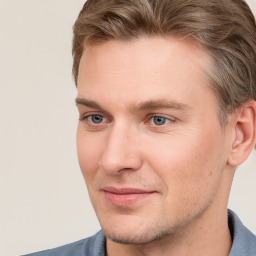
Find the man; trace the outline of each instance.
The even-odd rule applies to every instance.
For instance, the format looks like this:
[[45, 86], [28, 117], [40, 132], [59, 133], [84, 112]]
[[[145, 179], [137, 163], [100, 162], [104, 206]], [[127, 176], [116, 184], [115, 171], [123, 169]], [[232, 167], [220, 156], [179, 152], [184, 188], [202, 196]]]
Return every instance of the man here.
[[255, 20], [247, 4], [241, 0], [87, 0], [74, 26], [73, 54], [74, 58], [73, 72], [78, 91], [76, 102], [80, 114], [77, 135], [78, 158], [92, 203], [102, 228], [95, 236], [65, 246], [30, 255], [69, 255], [110, 256], [123, 255], [161, 255], [256, 256], [256, 238], [241, 222], [235, 213], [227, 210], [229, 194], [236, 167], [245, 161], [253, 149], [256, 142], [256, 29]]

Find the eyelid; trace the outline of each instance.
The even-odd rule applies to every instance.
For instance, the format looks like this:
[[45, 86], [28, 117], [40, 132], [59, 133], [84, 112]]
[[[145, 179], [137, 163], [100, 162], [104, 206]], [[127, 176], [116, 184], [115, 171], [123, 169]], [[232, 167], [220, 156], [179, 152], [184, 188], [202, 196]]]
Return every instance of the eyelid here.
[[148, 120], [147, 122], [149, 122], [149, 120], [150, 120], [155, 117], [161, 117], [166, 119], [172, 122], [176, 121], [176, 118], [163, 114], [152, 114], [148, 115], [147, 121]]
[[101, 116], [107, 120], [109, 120], [109, 119], [104, 113], [93, 111], [89, 112], [83, 113], [79, 115], [79, 120], [82, 121], [88, 118], [88, 117], [95, 116]]
[[[85, 118], [91, 122], [89, 123], [92, 123], [94, 125], [100, 125], [104, 123], [105, 123], [106, 118], [104, 116], [100, 115], [96, 115], [92, 114], [94, 115], [90, 115], [86, 117]], [[96, 117], [100, 117], [101, 121], [98, 123], [93, 121], [93, 117], [94, 119]]]
[[[165, 117], [159, 116], [154, 116], [150, 118], [149, 122], [153, 124], [151, 125], [155, 125], [161, 127], [159, 126], [163, 126], [166, 125], [171, 122], [171, 120]], [[164, 123], [165, 124], [160, 124], [158, 125], [155, 123], [157, 118], [159, 118], [163, 119]]]
[[[152, 127], [152, 129], [158, 130], [171, 126], [177, 119], [177, 118], [165, 114], [151, 113], [146, 116], [146, 119], [144, 123], [145, 124]], [[111, 122], [112, 118], [107, 116], [106, 114], [99, 111], [89, 111], [85, 113], [80, 113], [79, 117], [79, 121], [83, 121], [86, 119], [87, 119], [86, 122], [88, 126], [94, 127], [98, 127], [103, 126]], [[153, 117], [161, 117], [167, 119], [168, 121], [166, 124], [160, 125], [153, 124], [150, 122]], [[103, 117], [104, 119], [104, 121], [100, 123], [94, 123], [90, 120], [87, 118], [89, 117], [94, 115], [98, 115]]]
[[[177, 119], [171, 116], [166, 115], [162, 114], [156, 114], [154, 113], [149, 115], [146, 122], [145, 123], [148, 127], [148, 128], [154, 132], [167, 132], [169, 130], [174, 128], [174, 124], [177, 120]], [[168, 122], [162, 125], [158, 125], [151, 123], [151, 119], [155, 117], [162, 117], [167, 119], [168, 121]]]
[[94, 114], [102, 115], [103, 116], [109, 118], [107, 119], [112, 119], [112, 115], [107, 111], [101, 108], [86, 106], [81, 104], [77, 104], [78, 111], [81, 117], [82, 116], [86, 115], [87, 112], [89, 116], [89, 113]]

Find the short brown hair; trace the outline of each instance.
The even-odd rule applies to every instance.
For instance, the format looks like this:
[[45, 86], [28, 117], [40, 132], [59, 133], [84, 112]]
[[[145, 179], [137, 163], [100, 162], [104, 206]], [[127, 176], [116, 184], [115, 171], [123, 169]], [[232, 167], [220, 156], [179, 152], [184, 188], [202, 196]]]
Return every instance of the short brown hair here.
[[256, 100], [256, 28], [255, 19], [247, 3], [243, 0], [88, 0], [84, 5], [74, 25], [73, 49], [72, 52], [74, 60], [73, 65], [73, 73], [76, 85], [78, 75], [79, 63], [85, 47], [90, 44], [94, 44], [104, 42], [110, 40], [117, 40], [128, 41], [145, 35], [150, 36], [167, 36], [192, 39], [207, 49], [213, 60], [213, 68], [207, 72], [210, 79], [210, 85], [214, 91], [217, 98], [219, 106], [221, 123], [225, 125], [227, 118], [227, 114], [231, 113], [250, 99]]

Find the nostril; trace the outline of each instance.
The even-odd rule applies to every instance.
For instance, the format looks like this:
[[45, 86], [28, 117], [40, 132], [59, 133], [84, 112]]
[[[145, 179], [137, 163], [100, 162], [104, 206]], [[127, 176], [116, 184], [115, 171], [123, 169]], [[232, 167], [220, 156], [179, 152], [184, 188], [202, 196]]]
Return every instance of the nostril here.
[[124, 168], [119, 171], [119, 172], [128, 171], [132, 171], [132, 168]]

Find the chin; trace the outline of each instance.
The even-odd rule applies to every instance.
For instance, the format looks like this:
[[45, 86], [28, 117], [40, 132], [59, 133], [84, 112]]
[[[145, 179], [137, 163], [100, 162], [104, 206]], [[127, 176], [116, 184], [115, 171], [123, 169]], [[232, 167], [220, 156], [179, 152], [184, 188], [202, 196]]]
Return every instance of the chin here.
[[160, 222], [149, 225], [149, 223], [145, 223], [145, 219], [144, 222], [139, 224], [131, 221], [127, 222], [123, 225], [119, 223], [112, 224], [108, 223], [107, 225], [101, 225], [103, 232], [107, 238], [114, 242], [122, 244], [140, 245], [147, 244], [151, 243], [155, 241], [161, 240], [173, 234], [178, 227], [171, 227], [167, 225], [160, 224]]
[[103, 231], [107, 238], [114, 242], [122, 244], [139, 245], [148, 244], [158, 240], [161, 240], [168, 236], [170, 236], [169, 232], [163, 232], [165, 231], [160, 232], [156, 232], [151, 230], [146, 231], [148, 232], [143, 232], [143, 231], [139, 233], [137, 231], [136, 234], [133, 230], [133, 232], [126, 233], [122, 232], [111, 232], [105, 231], [103, 228]]

